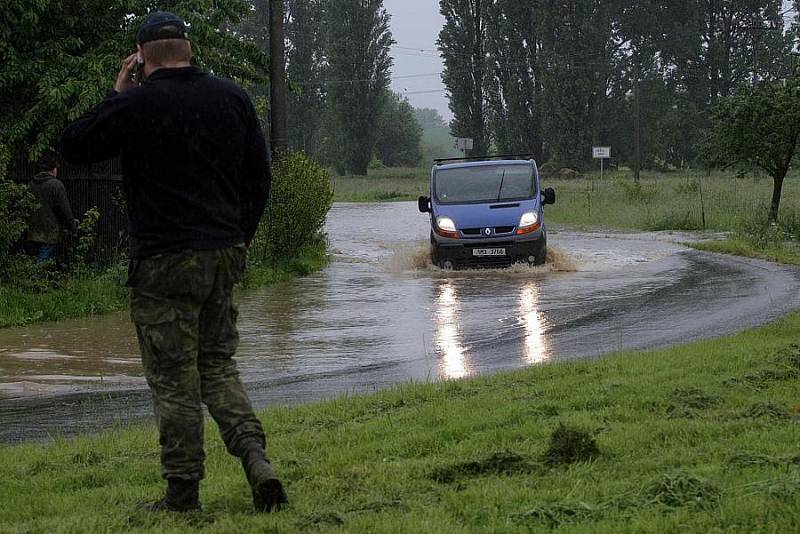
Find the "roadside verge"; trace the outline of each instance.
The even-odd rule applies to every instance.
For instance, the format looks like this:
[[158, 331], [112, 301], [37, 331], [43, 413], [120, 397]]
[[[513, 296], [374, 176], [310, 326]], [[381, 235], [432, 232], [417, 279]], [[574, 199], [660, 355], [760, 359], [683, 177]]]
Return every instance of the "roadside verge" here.
[[386, 392], [291, 408], [277, 408], [261, 413], [270, 443], [270, 453], [286, 481], [292, 504], [286, 511], [265, 517], [253, 515], [238, 462], [228, 456], [212, 424], [207, 433], [207, 481], [202, 485], [203, 513], [188, 516], [148, 515], [135, 510], [135, 502], [159, 495], [157, 439], [152, 425], [50, 444], [0, 447], [0, 530], [16, 531], [169, 531], [190, 528], [200, 531], [309, 530], [338, 527], [347, 531], [448, 532], [461, 528], [509, 532], [564, 527], [593, 532], [648, 531], [705, 531], [717, 529], [795, 531], [800, 523], [800, 403], [797, 395], [800, 377], [800, 312], [769, 325], [728, 337], [647, 353], [626, 353], [593, 361], [549, 365], [462, 381], [406, 385]]

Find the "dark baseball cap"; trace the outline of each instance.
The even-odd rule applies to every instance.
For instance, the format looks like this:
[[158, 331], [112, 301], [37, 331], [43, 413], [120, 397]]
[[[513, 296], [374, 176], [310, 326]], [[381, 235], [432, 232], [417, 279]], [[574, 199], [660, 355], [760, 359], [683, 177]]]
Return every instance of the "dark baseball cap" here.
[[137, 34], [137, 43], [142, 44], [153, 41], [168, 39], [181, 39], [188, 40], [188, 29], [184, 21], [179, 17], [171, 12], [157, 11], [148, 15]]

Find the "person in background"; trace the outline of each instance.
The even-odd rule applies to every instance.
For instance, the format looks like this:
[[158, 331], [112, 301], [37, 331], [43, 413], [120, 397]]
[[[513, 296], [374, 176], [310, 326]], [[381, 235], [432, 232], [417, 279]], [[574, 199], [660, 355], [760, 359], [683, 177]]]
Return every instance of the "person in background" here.
[[29, 217], [27, 222], [26, 247], [30, 255], [36, 256], [38, 262], [43, 262], [53, 257], [57, 245], [63, 242], [66, 235], [74, 235], [77, 231], [77, 222], [74, 218], [64, 185], [57, 177], [58, 171], [58, 156], [54, 150], [47, 150], [36, 162], [37, 173], [28, 188], [37, 201], [38, 207]]
[[241, 459], [257, 511], [272, 511], [288, 501], [282, 485], [265, 453], [265, 437], [261, 422], [254, 413], [233, 359], [239, 341], [233, 287], [243, 276], [247, 247], [253, 238], [267, 203], [271, 174], [268, 148], [248, 93], [232, 82], [205, 73], [191, 63], [192, 51], [185, 23], [173, 13], [151, 12], [137, 33], [137, 52], [122, 61], [115, 88], [103, 102], [65, 129], [60, 141], [64, 158], [81, 164], [121, 156], [129, 228], [131, 316], [136, 327], [145, 376], [151, 390], [160, 438], [162, 474], [168, 485], [163, 499], [143, 505], [147, 510], [182, 512], [200, 509], [199, 484], [204, 477], [204, 403], [217, 424], [229, 453]]

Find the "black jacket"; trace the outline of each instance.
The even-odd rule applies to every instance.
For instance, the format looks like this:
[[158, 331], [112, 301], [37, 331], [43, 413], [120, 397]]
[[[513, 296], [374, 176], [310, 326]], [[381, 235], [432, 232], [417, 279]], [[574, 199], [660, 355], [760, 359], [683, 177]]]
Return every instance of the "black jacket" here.
[[128, 214], [131, 257], [143, 257], [188, 249], [211, 250], [251, 241], [267, 202], [271, 177], [268, 149], [253, 106], [247, 94], [233, 82], [205, 74], [195, 67], [158, 69], [139, 87], [123, 93], [114, 92], [96, 107], [64, 130], [61, 139], [61, 148], [64, 158], [77, 163], [87, 163], [121, 156], [124, 188]]
[[59, 179], [47, 173], [38, 173], [29, 186], [30, 192], [34, 195], [39, 206], [28, 218], [26, 240], [33, 242], [53, 245], [63, 242], [64, 232], [74, 233], [77, 228], [64, 185]]

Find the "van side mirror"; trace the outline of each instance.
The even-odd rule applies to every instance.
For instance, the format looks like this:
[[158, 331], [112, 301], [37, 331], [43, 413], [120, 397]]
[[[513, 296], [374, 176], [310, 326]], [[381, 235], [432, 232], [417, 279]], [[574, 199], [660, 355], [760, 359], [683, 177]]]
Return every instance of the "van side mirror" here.
[[420, 196], [418, 200], [418, 208], [421, 213], [429, 213], [432, 211], [430, 203], [431, 201], [430, 197]]
[[547, 188], [543, 190], [542, 198], [543, 196], [542, 203], [544, 205], [550, 205], [555, 204], [556, 200], [556, 194], [554, 188]]

